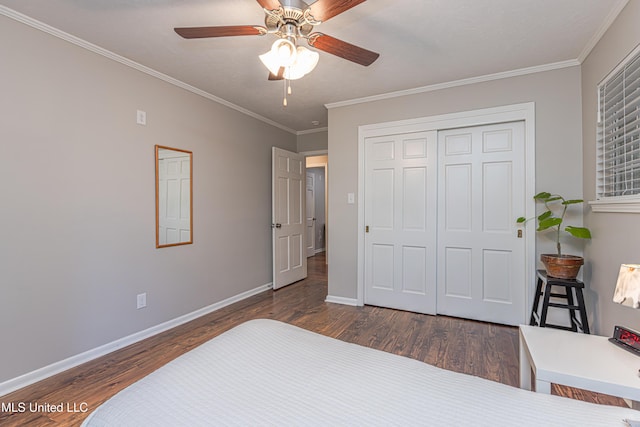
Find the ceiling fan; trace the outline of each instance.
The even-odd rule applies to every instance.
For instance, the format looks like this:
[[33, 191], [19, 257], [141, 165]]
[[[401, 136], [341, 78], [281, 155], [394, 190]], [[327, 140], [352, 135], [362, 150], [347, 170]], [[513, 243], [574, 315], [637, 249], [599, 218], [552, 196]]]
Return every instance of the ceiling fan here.
[[310, 5], [301, 0], [256, 0], [265, 11], [265, 26], [254, 26], [248, 25], [174, 28], [175, 32], [186, 39], [218, 37], [275, 34], [279, 39], [272, 45], [272, 51], [260, 57], [270, 71], [269, 80], [294, 79], [299, 78], [313, 69], [318, 61], [318, 54], [296, 44], [297, 39], [305, 39], [309, 45], [317, 49], [365, 66], [372, 64], [379, 56], [379, 54], [319, 32], [312, 32], [313, 27], [364, 2], [366, 0], [318, 0]]

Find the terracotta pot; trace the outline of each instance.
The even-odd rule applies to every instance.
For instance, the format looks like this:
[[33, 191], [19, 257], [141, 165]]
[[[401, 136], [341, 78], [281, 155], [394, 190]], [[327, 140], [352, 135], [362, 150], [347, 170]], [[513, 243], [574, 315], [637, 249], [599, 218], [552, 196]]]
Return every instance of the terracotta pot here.
[[541, 254], [541, 259], [545, 267], [548, 276], [566, 279], [574, 279], [576, 278], [581, 267], [584, 263], [584, 259], [582, 257], [571, 255], [563, 255], [559, 256], [556, 254]]

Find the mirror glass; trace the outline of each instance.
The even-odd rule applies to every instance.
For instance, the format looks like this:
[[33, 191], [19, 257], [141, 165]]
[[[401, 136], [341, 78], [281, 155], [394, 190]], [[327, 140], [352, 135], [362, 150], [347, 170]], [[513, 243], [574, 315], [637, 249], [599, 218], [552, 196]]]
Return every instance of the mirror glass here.
[[156, 167], [156, 248], [188, 244], [193, 243], [192, 214], [192, 152], [190, 151], [156, 145], [155, 149]]

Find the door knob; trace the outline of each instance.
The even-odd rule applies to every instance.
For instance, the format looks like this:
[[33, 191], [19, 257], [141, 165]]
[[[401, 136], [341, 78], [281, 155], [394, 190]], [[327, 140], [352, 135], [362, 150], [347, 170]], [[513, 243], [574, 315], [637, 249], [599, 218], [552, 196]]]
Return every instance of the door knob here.
[[275, 228], [281, 228], [282, 225], [280, 223], [276, 223], [275, 226]]

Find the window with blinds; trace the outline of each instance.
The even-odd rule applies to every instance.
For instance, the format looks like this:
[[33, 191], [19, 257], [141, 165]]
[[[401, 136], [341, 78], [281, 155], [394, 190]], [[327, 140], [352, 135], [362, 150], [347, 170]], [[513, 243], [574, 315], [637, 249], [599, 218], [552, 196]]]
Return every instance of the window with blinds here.
[[597, 132], [597, 165], [596, 182], [597, 199], [619, 198], [626, 197], [640, 198], [640, 45], [620, 64], [608, 75], [598, 87], [598, 102], [599, 106]]

